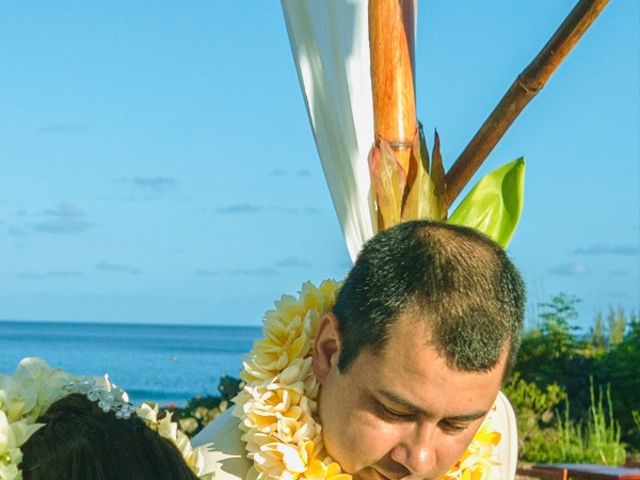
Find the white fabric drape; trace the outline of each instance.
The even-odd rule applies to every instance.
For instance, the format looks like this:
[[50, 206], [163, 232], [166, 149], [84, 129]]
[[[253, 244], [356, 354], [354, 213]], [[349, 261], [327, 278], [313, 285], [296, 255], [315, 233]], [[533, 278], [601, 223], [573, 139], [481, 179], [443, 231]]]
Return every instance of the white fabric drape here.
[[360, 0], [321, 1], [305, 0], [283, 0], [282, 4], [291, 46], [309, 117], [324, 172], [351, 259], [355, 259], [364, 242], [373, 236], [375, 217], [371, 193], [367, 157], [373, 142], [373, 104], [371, 90], [368, 30], [368, 2]]

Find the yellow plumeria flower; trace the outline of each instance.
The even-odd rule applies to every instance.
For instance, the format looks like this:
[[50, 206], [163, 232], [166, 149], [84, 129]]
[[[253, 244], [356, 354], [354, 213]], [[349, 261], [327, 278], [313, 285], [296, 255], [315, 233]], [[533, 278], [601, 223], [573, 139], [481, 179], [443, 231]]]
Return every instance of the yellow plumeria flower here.
[[351, 480], [352, 476], [348, 474], [342, 473], [340, 466], [337, 463], [333, 462], [326, 464], [318, 460], [313, 460], [305, 472], [304, 477], [305, 480]]

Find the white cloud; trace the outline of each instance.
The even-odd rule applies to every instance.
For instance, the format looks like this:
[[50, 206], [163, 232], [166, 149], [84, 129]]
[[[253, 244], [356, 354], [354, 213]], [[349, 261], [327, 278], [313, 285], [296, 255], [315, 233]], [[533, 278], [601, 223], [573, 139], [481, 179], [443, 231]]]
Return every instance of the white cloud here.
[[589, 275], [591, 272], [587, 265], [578, 261], [573, 263], [569, 263], [557, 265], [549, 268], [548, 272], [554, 275], [565, 276], [582, 276]]
[[101, 262], [95, 265], [95, 267], [98, 270], [108, 272], [123, 273], [127, 273], [132, 275], [136, 275], [140, 273], [138, 269], [127, 265], [105, 262]]
[[81, 233], [89, 229], [93, 225], [84, 219], [85, 215], [81, 210], [71, 203], [63, 203], [55, 208], [44, 210], [41, 215], [48, 218], [33, 225], [33, 229], [38, 232], [56, 234], [66, 234]]
[[296, 257], [288, 257], [280, 260], [276, 262], [276, 266], [279, 267], [293, 268], [300, 267], [306, 267], [310, 266], [310, 263], [303, 259]]
[[156, 176], [154, 177], [134, 177], [130, 182], [136, 187], [144, 189], [151, 190], [158, 193], [162, 193], [168, 189], [176, 186], [177, 182], [174, 178], [166, 176]]
[[628, 256], [640, 254], [640, 246], [631, 244], [623, 245], [622, 244], [618, 245], [594, 244], [588, 247], [582, 247], [575, 250], [572, 253], [576, 254], [597, 256], [606, 255], [617, 255]]

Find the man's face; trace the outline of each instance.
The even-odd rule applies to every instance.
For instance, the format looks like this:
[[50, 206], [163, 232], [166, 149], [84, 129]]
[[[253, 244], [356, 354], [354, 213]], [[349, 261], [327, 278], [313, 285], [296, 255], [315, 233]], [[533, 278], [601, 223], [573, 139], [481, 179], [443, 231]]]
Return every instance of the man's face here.
[[402, 314], [391, 328], [391, 335], [383, 351], [379, 352], [362, 351], [349, 367], [340, 374], [337, 366], [341, 343], [336, 317], [330, 314], [324, 317], [318, 333], [314, 350], [314, 370], [321, 384], [319, 413], [325, 446], [329, 455], [358, 480], [436, 479], [445, 474], [457, 461], [468, 445], [494, 402], [500, 387], [506, 360], [505, 354], [495, 369], [486, 373], [464, 372], [451, 369], [429, 344], [422, 321], [416, 322], [412, 314]]

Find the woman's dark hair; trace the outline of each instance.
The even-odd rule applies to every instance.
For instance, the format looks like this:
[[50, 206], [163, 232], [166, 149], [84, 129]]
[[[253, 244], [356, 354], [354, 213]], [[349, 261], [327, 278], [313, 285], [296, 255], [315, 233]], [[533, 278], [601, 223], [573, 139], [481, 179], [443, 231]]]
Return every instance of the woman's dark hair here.
[[197, 476], [192, 472], [175, 446], [169, 441], [147, 427], [143, 420], [134, 415], [128, 419], [118, 419], [113, 412], [104, 413], [96, 404], [80, 394], [71, 394], [54, 403], [37, 421], [46, 425], [32, 435], [22, 448], [23, 456], [21, 467], [24, 480], [197, 480]]

